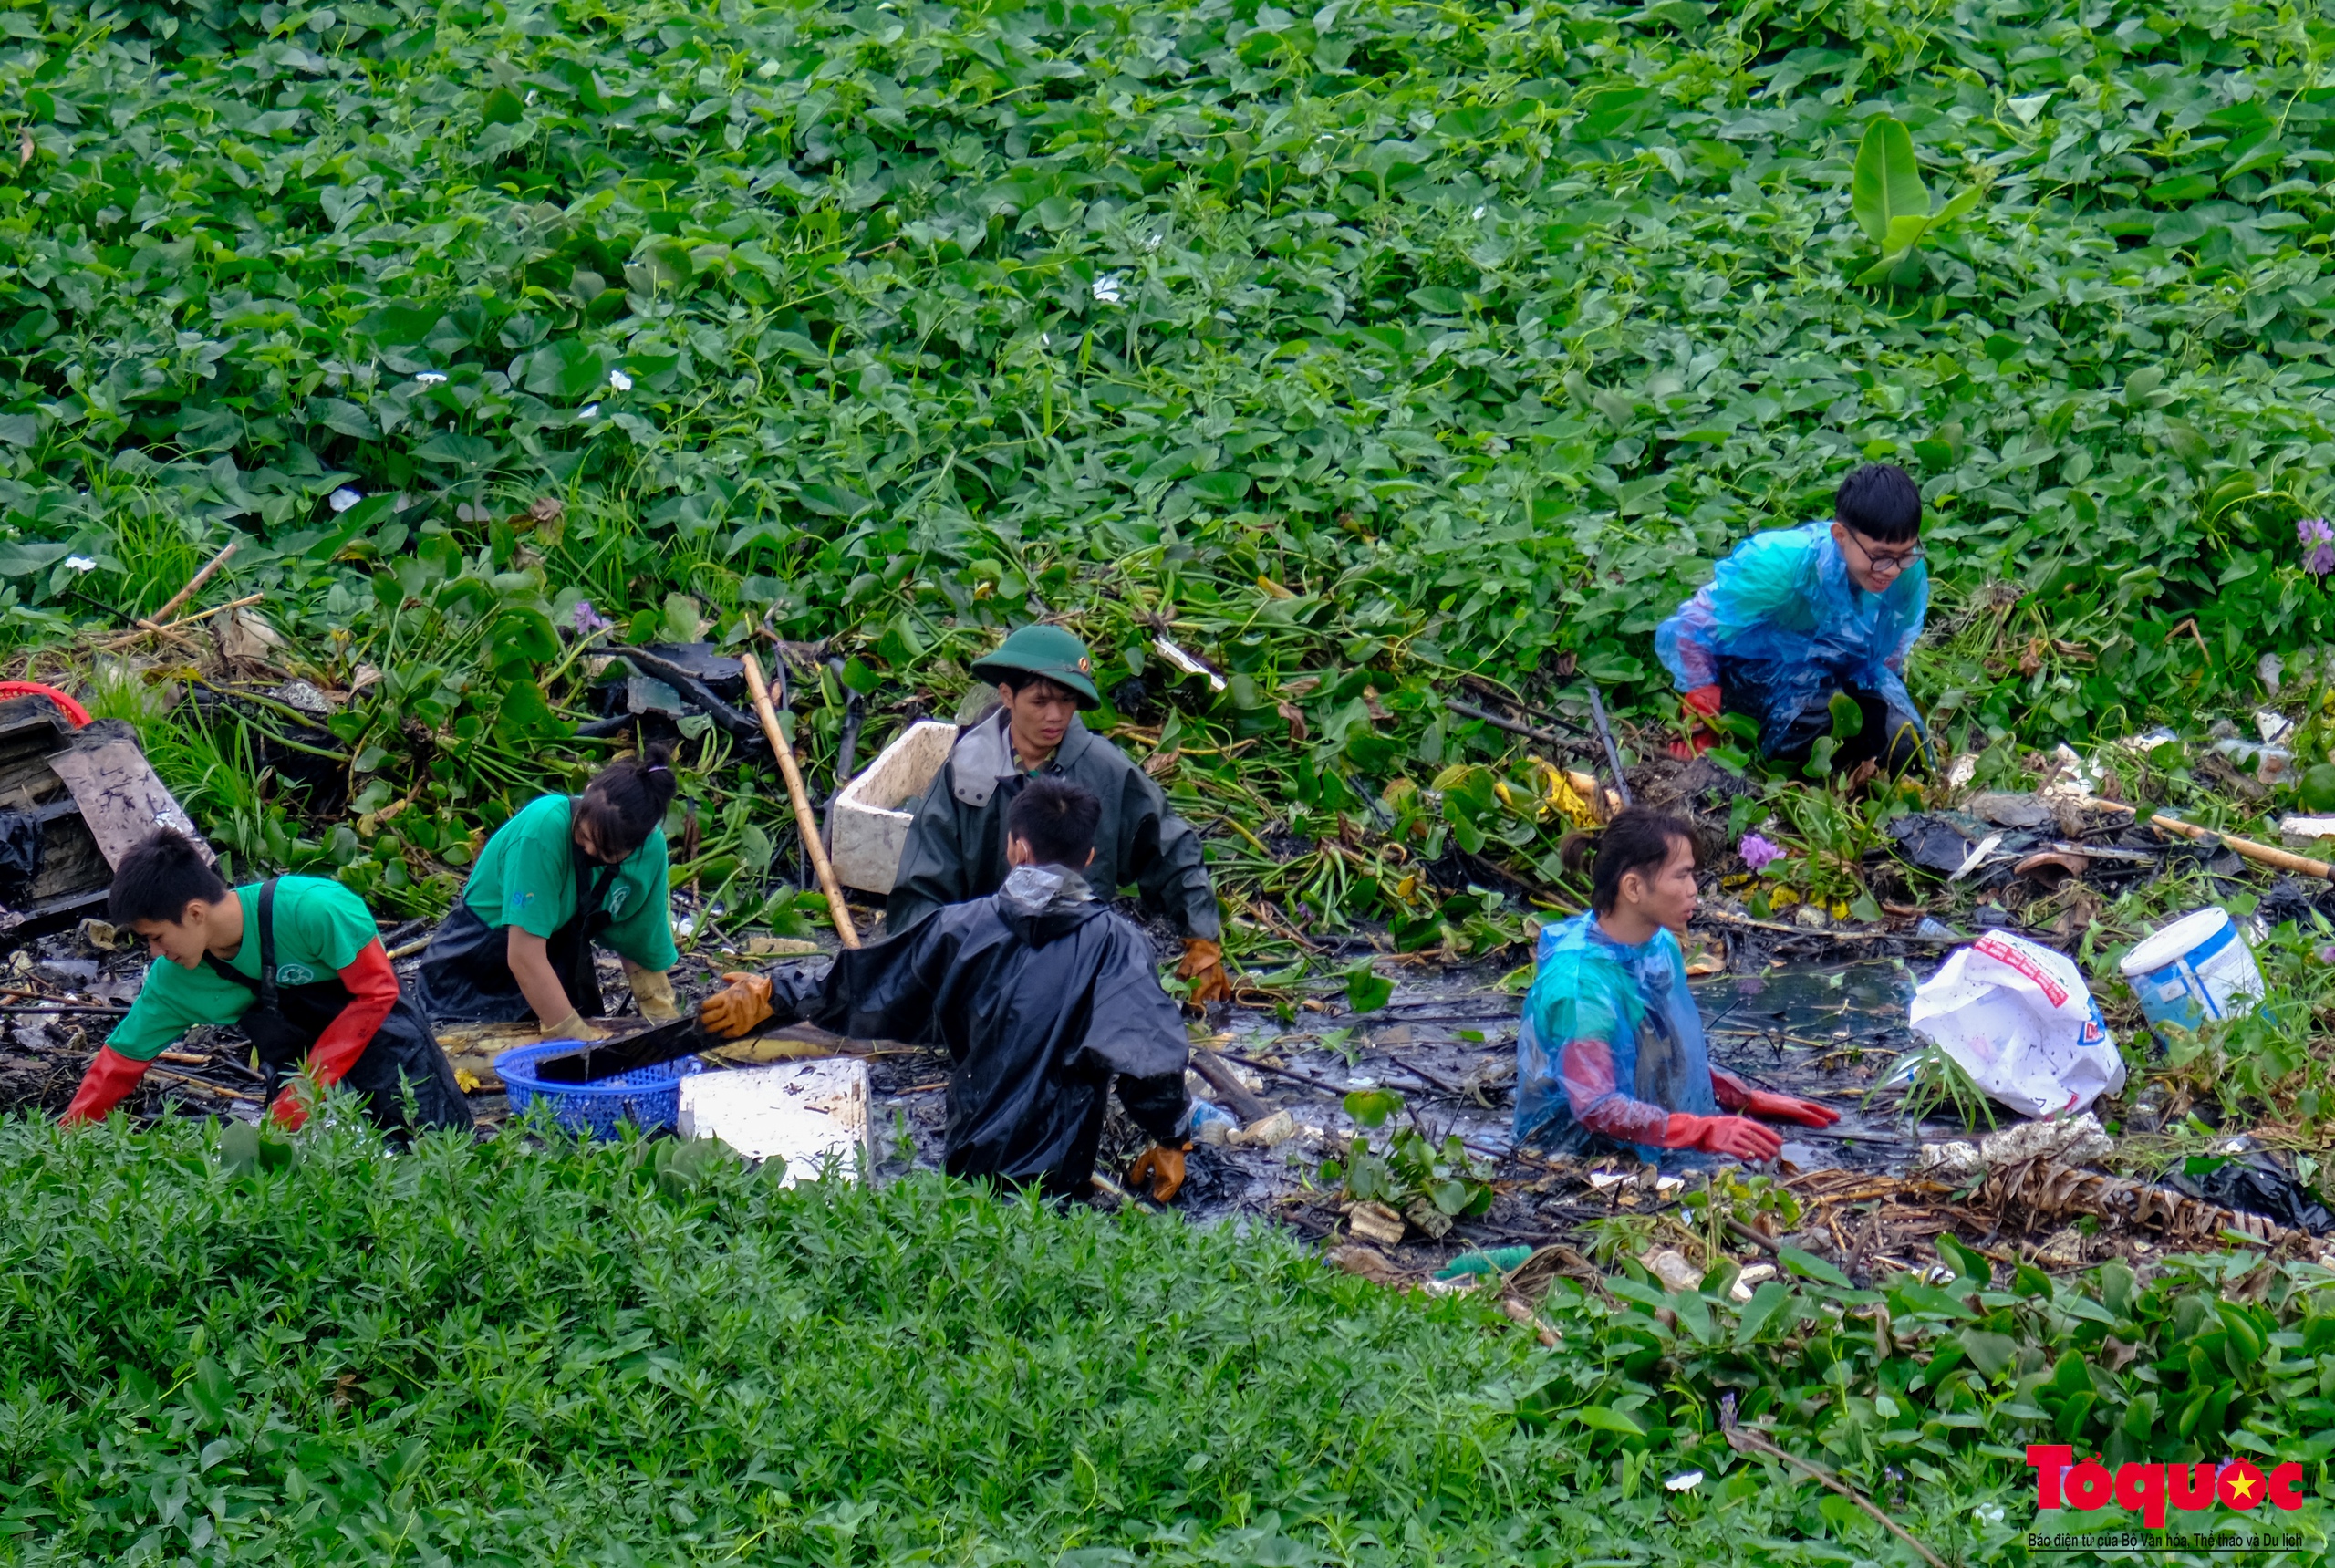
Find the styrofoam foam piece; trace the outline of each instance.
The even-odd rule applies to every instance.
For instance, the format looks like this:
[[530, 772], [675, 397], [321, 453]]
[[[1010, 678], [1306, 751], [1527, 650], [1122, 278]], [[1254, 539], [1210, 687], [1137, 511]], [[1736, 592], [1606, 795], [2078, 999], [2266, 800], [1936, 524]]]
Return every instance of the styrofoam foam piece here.
[[869, 1073], [866, 1062], [853, 1058], [823, 1058], [699, 1075], [682, 1081], [676, 1126], [680, 1137], [713, 1138], [750, 1159], [783, 1158], [786, 1163], [784, 1184], [817, 1175], [824, 1161], [834, 1156], [846, 1179], [857, 1179], [863, 1154], [872, 1166]]
[[895, 883], [913, 814], [908, 809], [924, 794], [949, 757], [958, 733], [956, 725], [922, 720], [894, 739], [872, 763], [838, 793], [828, 813], [827, 832], [829, 859], [839, 882], [872, 893], [889, 893]]

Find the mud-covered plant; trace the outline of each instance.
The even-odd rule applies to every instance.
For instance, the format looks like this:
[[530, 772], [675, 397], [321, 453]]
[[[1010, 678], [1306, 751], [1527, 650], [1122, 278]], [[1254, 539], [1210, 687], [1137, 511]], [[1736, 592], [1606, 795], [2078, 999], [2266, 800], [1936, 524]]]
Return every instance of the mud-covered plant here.
[[[1318, 1176], [1323, 1186], [1340, 1189], [1344, 1201], [1382, 1203], [1410, 1215], [1425, 1230], [1439, 1232], [1452, 1220], [1480, 1215], [1489, 1209], [1495, 1195], [1486, 1168], [1470, 1158], [1461, 1138], [1456, 1133], [1436, 1142], [1411, 1117], [1406, 1125], [1387, 1127], [1406, 1107], [1404, 1096], [1394, 1089], [1374, 1088], [1348, 1093], [1343, 1106], [1360, 1129], [1350, 1139], [1344, 1156], [1324, 1160]], [[1389, 1128], [1375, 1140], [1367, 1133]]]

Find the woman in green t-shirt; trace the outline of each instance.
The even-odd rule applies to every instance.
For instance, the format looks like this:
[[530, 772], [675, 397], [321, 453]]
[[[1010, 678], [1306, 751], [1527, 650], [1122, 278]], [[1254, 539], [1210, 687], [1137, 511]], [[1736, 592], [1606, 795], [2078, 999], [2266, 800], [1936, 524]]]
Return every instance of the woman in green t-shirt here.
[[596, 940], [617, 951], [643, 1016], [660, 1021], [680, 1015], [667, 971], [676, 961], [668, 896], [668, 849], [661, 824], [676, 787], [666, 745], [650, 744], [641, 758], [616, 761], [594, 777], [580, 796], [545, 795], [524, 808], [492, 836], [473, 868], [462, 900], [434, 933], [418, 975], [422, 1008], [433, 1020], [514, 1023], [534, 1016], [547, 1037], [593, 1039], [601, 1035], [583, 1020], [604, 1014], [592, 954]]

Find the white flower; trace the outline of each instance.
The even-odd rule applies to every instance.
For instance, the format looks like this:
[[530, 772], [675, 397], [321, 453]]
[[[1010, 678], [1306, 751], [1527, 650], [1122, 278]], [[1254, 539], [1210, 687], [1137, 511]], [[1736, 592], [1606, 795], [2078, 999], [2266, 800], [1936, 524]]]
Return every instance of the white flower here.
[[611, 370], [608, 379], [609, 386], [617, 392], [629, 391], [634, 386], [633, 379], [621, 369]]
[[1095, 280], [1092, 286], [1092, 294], [1095, 300], [1100, 303], [1116, 306], [1122, 303], [1122, 275], [1114, 273], [1105, 275]]
[[579, 411], [579, 418], [589, 420], [598, 416], [600, 410], [600, 404], [594, 402], [584, 406]]
[[434, 371], [424, 371], [415, 374], [414, 380], [419, 384], [427, 386], [443, 383], [449, 379], [444, 373]]
[[1164, 235], [1155, 234], [1147, 238], [1143, 244], [1144, 250], [1147, 252], [1155, 252], [1158, 250], [1163, 242]]
[[1471, 215], [1473, 220], [1480, 220], [1485, 216], [1487, 210], [1485, 206], [1479, 205], [1474, 208]]
[[1684, 1492], [1698, 1487], [1704, 1480], [1704, 1472], [1698, 1469], [1683, 1471], [1667, 1479], [1664, 1481], [1665, 1490], [1673, 1492]]
[[327, 501], [335, 514], [346, 512], [364, 499], [362, 493], [353, 487], [343, 486], [331, 493]]
[[66, 567], [80, 573], [86, 573], [95, 569], [98, 564], [93, 558], [78, 555], [67, 556], [63, 563]]
[[1988, 1504], [1981, 1506], [1975, 1511], [1976, 1517], [1984, 1523], [1994, 1524], [2001, 1523], [2005, 1516], [2005, 1511], [2001, 1504]]

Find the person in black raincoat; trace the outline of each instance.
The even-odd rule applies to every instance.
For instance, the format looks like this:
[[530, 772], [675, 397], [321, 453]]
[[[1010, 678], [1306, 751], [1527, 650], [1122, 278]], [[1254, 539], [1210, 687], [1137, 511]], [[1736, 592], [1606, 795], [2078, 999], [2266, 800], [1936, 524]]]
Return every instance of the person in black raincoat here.
[[1188, 1044], [1178, 1009], [1158, 983], [1147, 939], [1096, 899], [1078, 869], [1091, 861], [1100, 805], [1090, 793], [1063, 779], [1035, 778], [1014, 799], [1008, 826], [1012, 869], [996, 894], [944, 907], [909, 930], [841, 956], [820, 981], [797, 973], [725, 975], [730, 986], [701, 1005], [708, 1031], [733, 1039], [766, 1022], [809, 1021], [846, 1035], [912, 1037], [929, 1025], [940, 1035], [956, 1066], [949, 1084], [945, 1168], [950, 1175], [1035, 1186], [1050, 1196], [1080, 1196], [1090, 1188], [1112, 1077], [1127, 1115], [1154, 1141], [1129, 1169], [1129, 1183], [1149, 1183], [1157, 1199], [1168, 1200], [1182, 1183], [1189, 1105], [1183, 1081]]
[[1101, 704], [1086, 648], [1074, 635], [1058, 626], [1034, 625], [1018, 629], [970, 670], [976, 679], [995, 682], [1001, 707], [961, 731], [947, 761], [916, 805], [894, 886], [887, 898], [884, 929], [887, 935], [905, 931], [942, 907], [996, 892], [1011, 869], [1006, 852], [1008, 814], [1019, 792], [1033, 778], [1062, 778], [1084, 787], [1101, 805], [1093, 862], [1082, 875], [1105, 899], [1129, 882], [1136, 886], [1144, 907], [1172, 920], [1184, 939], [1185, 953], [1177, 971], [1197, 1003], [1229, 1001], [1233, 993], [1223, 961], [1219, 909], [1197, 833], [1170, 809], [1159, 786], [1108, 740], [1085, 728], [1078, 713]]

